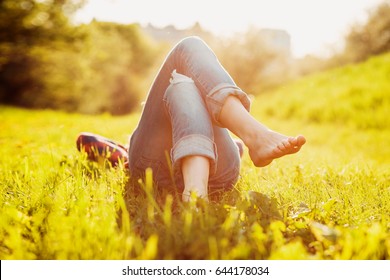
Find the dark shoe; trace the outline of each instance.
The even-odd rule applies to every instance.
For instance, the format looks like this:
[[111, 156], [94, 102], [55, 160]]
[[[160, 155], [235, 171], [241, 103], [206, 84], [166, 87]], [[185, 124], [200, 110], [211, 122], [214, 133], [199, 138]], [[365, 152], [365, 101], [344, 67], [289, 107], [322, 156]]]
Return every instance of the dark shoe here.
[[107, 160], [111, 163], [112, 166], [118, 166], [119, 162], [123, 162], [126, 168], [128, 165], [128, 151], [124, 146], [102, 136], [95, 134], [84, 132], [78, 136], [76, 143], [77, 149], [81, 152], [86, 152], [89, 159], [97, 162]]

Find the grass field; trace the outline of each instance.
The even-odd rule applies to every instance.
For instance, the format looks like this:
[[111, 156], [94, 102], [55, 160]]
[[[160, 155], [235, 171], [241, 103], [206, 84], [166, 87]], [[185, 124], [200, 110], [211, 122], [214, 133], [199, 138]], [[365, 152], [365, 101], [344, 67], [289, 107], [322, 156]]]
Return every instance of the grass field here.
[[153, 188], [150, 176], [142, 184], [142, 190], [131, 192], [125, 198], [124, 191], [128, 185], [128, 176], [123, 168], [106, 168], [90, 162], [76, 148], [75, 141], [79, 132], [88, 131], [101, 134], [124, 143], [137, 124], [138, 114], [122, 117], [78, 115], [52, 111], [33, 111], [0, 106], [0, 259], [365, 259], [390, 259], [390, 121], [390, 55], [384, 55], [355, 66], [350, 66], [311, 76], [255, 98], [251, 112], [271, 128], [286, 134], [305, 134], [308, 142], [299, 154], [279, 159], [267, 167], [259, 169], [252, 165], [247, 154], [244, 155], [240, 179], [234, 191], [227, 193], [220, 202], [189, 204], [183, 204]]

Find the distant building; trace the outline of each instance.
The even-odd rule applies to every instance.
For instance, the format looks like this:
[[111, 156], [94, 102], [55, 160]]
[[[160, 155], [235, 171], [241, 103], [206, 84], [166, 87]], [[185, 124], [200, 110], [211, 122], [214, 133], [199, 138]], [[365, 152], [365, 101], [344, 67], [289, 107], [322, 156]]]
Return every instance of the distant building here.
[[144, 32], [150, 36], [152, 38], [157, 41], [166, 41], [171, 43], [175, 42], [179, 40], [185, 36], [185, 30], [180, 30], [176, 29], [173, 25], [169, 25], [165, 27], [161, 28], [156, 27], [151, 24], [146, 25], [148, 26], [142, 28]]
[[[177, 29], [174, 25], [169, 25], [165, 27], [156, 27], [149, 23], [148, 25], [142, 28], [144, 32], [152, 38], [157, 41], [164, 41], [172, 44], [176, 43], [183, 38], [187, 36], [196, 35], [201, 37], [207, 41], [213, 39], [213, 34], [203, 29], [199, 23], [195, 23], [191, 28], [183, 29]], [[284, 30], [274, 29], [259, 29], [258, 33], [260, 37], [269, 48], [274, 50], [279, 53], [283, 53], [287, 57], [291, 57], [291, 39], [289, 33]]]
[[191, 28], [183, 29], [177, 29], [174, 25], [169, 25], [165, 27], [160, 28], [156, 27], [149, 23], [148, 25], [142, 28], [144, 32], [152, 38], [157, 41], [164, 41], [173, 44], [184, 38], [184, 37], [196, 35], [201, 37], [207, 40], [209, 38], [213, 36], [210, 32], [206, 31], [201, 27], [199, 23], [195, 23]]

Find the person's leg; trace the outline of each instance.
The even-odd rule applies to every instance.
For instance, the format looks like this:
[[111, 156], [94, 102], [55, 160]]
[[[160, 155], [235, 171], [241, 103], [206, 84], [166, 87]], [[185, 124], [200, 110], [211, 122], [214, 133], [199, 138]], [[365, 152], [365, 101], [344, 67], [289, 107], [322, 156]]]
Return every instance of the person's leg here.
[[183, 179], [184, 187], [182, 197], [185, 201], [190, 198], [191, 192], [195, 192], [198, 197], [208, 198], [208, 189], [209, 173], [213, 174], [216, 167], [216, 155], [212, 123], [204, 102], [193, 80], [174, 71], [172, 74], [171, 83], [165, 93], [164, 98], [165, 104], [171, 121], [173, 146], [171, 153], [174, 173], [180, 184], [181, 178]]
[[238, 178], [240, 163], [239, 147], [234, 142], [225, 128], [221, 128], [212, 124], [210, 117], [205, 104], [193, 80], [174, 71], [172, 74], [171, 84], [166, 91], [164, 99], [171, 121], [172, 129], [173, 147], [171, 153], [171, 157], [176, 178], [182, 177], [184, 185], [184, 189], [181, 197], [185, 201], [189, 200], [193, 191], [197, 196], [208, 200], [209, 189], [211, 193], [232, 188]]
[[228, 130], [215, 125], [213, 127], [214, 135], [214, 139], [217, 149], [217, 164], [215, 173], [210, 175], [209, 184], [209, 195], [214, 196], [215, 194], [218, 198], [219, 194], [220, 194], [232, 189], [237, 181], [238, 181], [241, 163], [240, 151], [238, 146], [230, 135]]
[[269, 129], [249, 114], [250, 105], [250, 101], [247, 95], [241, 90], [236, 85], [225, 69], [221, 65], [212, 50], [200, 39], [192, 37], [185, 40], [179, 45], [176, 51], [176, 58], [182, 62], [179, 69], [186, 75], [192, 78], [199, 89], [204, 99], [212, 121], [214, 125], [227, 128], [241, 138], [248, 147], [250, 156], [256, 166], [265, 166], [272, 162], [273, 159], [289, 154], [298, 152], [306, 140], [303, 136], [291, 137], [285, 136]]
[[268, 165], [275, 159], [286, 155], [295, 153], [299, 151], [301, 147], [305, 144], [306, 140], [304, 136], [290, 137], [281, 134], [271, 130], [251, 116], [238, 99], [234, 97], [228, 97], [222, 108], [220, 116], [220, 122], [243, 140], [245, 144], [249, 149], [249, 154], [253, 162], [256, 166], [261, 167]]
[[203, 156], [188, 156], [182, 159], [181, 167], [184, 184], [184, 189], [182, 195], [182, 201], [189, 201], [191, 198], [193, 192], [196, 193], [196, 196], [208, 200], [208, 185], [210, 166], [210, 162], [208, 158]]
[[131, 180], [137, 182], [139, 178], [143, 178], [146, 168], [152, 168], [153, 174], [153, 178], [158, 185], [164, 187], [173, 187], [169, 154], [172, 147], [172, 128], [169, 116], [166, 112], [163, 99], [164, 94], [170, 83], [169, 81], [173, 70], [171, 63], [164, 63], [153, 82], [146, 99], [141, 116], [136, 129], [133, 132], [130, 140], [128, 152], [129, 156], [129, 168]]
[[[214, 125], [215, 123], [215, 110], [210, 112], [209, 102], [214, 103], [220, 106], [220, 100], [211, 96], [227, 96], [232, 94], [239, 97], [249, 108], [249, 100], [245, 94], [236, 86], [231, 78], [228, 74], [222, 67], [214, 54], [203, 41], [195, 37], [191, 37], [183, 40], [174, 47], [166, 59], [154, 81], [147, 98], [140, 121], [132, 136], [129, 149], [129, 168], [134, 177], [139, 177], [147, 167], [152, 167], [154, 174], [154, 179], [161, 185], [172, 185], [171, 168], [170, 164], [167, 160], [167, 156], [172, 148], [174, 139], [172, 139], [173, 132], [170, 117], [165, 111], [165, 107], [162, 99], [170, 85], [170, 77], [174, 70], [191, 78], [194, 82], [195, 87], [199, 90], [198, 94], [205, 103], [208, 110], [208, 115]], [[210, 163], [210, 176], [214, 175], [216, 163]], [[191, 146], [187, 146], [181, 145], [181, 149], [185, 150], [191, 154]], [[209, 143], [212, 137], [205, 137], [205, 143]], [[218, 174], [223, 174], [222, 169], [220, 167]], [[215, 146], [212, 153], [216, 154]], [[192, 105], [183, 108], [192, 108]], [[237, 165], [234, 170], [238, 169]], [[171, 159], [175, 162], [175, 158]], [[193, 153], [194, 156], [198, 154]]]
[[[274, 158], [299, 150], [305, 138], [301, 137], [289, 139], [284, 136], [276, 137], [274, 133], [272, 137], [268, 137], [273, 133], [265, 133], [266, 129], [259, 129], [263, 126], [250, 117], [249, 112], [250, 102], [248, 96], [236, 86], [233, 80], [221, 65], [212, 51], [203, 41], [195, 37], [191, 37], [183, 40], [171, 51], [160, 70], [151, 88], [138, 126], [132, 137], [129, 151], [130, 161], [130, 170], [141, 170], [147, 167], [152, 167], [157, 175], [157, 181], [166, 183], [170, 178], [170, 167], [166, 160], [167, 152], [172, 148], [173, 136], [171, 120], [164, 111], [163, 98], [170, 83], [169, 79], [174, 70], [192, 79], [199, 92], [198, 94], [205, 103], [213, 127], [218, 126], [228, 128], [243, 140], [249, 148], [251, 157], [255, 164], [261, 166], [268, 164]], [[214, 153], [218, 159], [216, 165], [215, 160], [210, 161], [210, 180], [215, 179], [221, 174], [231, 174], [228, 170], [234, 170], [236, 175], [239, 166], [239, 161], [234, 161], [234, 168], [223, 164], [218, 168], [219, 162], [224, 163], [229, 160], [219, 160], [226, 154], [220, 151], [219, 157], [215, 148]], [[195, 153], [189, 153], [190, 145], [180, 145], [180, 149], [184, 151], [187, 156], [199, 156]], [[227, 148], [228, 155], [238, 155], [237, 150]], [[223, 151], [226, 141], [222, 141], [217, 144], [219, 149]], [[203, 142], [208, 146], [213, 137], [205, 137]], [[251, 138], [250, 128], [263, 132], [253, 133]], [[233, 144], [230, 137], [221, 137], [227, 139], [227, 143]], [[271, 153], [269, 147], [277, 145], [279, 150], [272, 149]], [[246, 131], [239, 130], [241, 125], [247, 127]], [[172, 157], [173, 162], [181, 162]], [[212, 156], [200, 155], [210, 159]], [[207, 169], [203, 163], [201, 169]], [[248, 125], [242, 122], [251, 122]], [[223, 129], [225, 136], [227, 131]], [[232, 103], [231, 99], [237, 101]]]

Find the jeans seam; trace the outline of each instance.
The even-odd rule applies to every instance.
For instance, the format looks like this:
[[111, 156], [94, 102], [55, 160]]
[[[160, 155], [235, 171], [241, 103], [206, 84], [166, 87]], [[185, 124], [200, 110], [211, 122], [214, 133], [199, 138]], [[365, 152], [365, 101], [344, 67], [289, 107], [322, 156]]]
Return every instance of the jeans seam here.
[[[192, 134], [182, 137], [172, 148], [172, 152], [177, 147], [179, 143], [188, 138], [197, 137], [201, 138], [205, 140], [208, 140], [213, 146], [213, 153], [215, 158], [216, 158], [216, 154], [215, 147], [216, 144], [209, 138], [203, 135], [199, 134]], [[173, 157], [172, 158], [173, 160]]]

